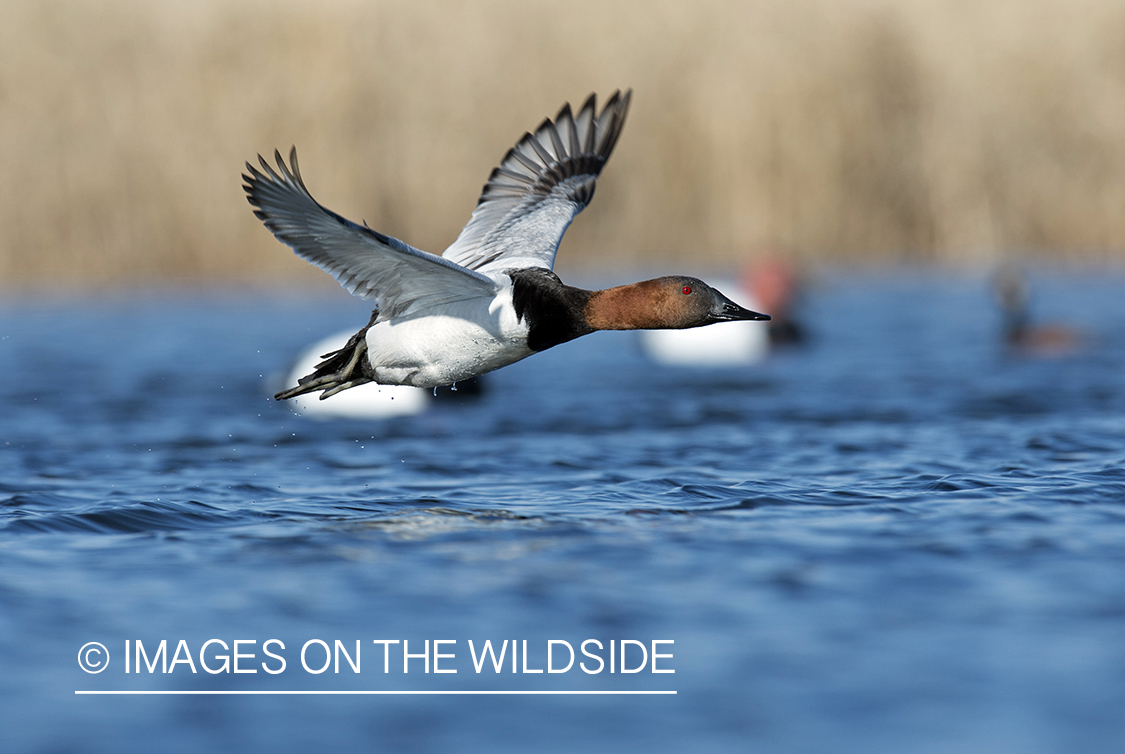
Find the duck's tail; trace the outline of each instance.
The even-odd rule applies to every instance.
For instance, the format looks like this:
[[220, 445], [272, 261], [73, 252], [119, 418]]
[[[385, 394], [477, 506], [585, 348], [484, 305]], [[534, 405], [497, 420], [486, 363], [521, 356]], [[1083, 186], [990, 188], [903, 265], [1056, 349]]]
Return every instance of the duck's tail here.
[[275, 395], [275, 400], [287, 400], [310, 392], [321, 391], [320, 401], [344, 390], [374, 381], [369, 375], [365, 357], [367, 353], [366, 333], [374, 322], [378, 312], [374, 311], [368, 325], [352, 336], [341, 349], [324, 355], [323, 360], [316, 368], [314, 372], [298, 380], [298, 386], [280, 392]]

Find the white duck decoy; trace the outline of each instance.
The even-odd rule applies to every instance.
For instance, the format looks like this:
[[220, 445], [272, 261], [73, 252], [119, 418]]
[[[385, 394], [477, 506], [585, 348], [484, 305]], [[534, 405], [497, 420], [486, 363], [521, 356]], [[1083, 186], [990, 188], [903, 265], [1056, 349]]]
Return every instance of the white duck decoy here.
[[[666, 365], [699, 367], [742, 366], [756, 363], [765, 359], [769, 351], [769, 334], [765, 328], [748, 326], [734, 321], [719, 323], [706, 328], [643, 330], [639, 333], [642, 352], [655, 361]], [[726, 289], [732, 291], [730, 297], [742, 307], [758, 308], [756, 299], [735, 282], [728, 287], [726, 281], [722, 281]]]
[[597, 330], [681, 329], [734, 320], [769, 320], [768, 316], [743, 308], [695, 277], [671, 276], [593, 292], [564, 284], [552, 269], [559, 242], [568, 225], [592, 198], [597, 178], [622, 131], [632, 92], [615, 92], [599, 114], [592, 94], [575, 117], [566, 103], [553, 122], [546, 118], [534, 134], [526, 134], [491, 173], [468, 224], [440, 257], [350, 221], [319, 205], [305, 188], [293, 147], [287, 164], [276, 150], [277, 171], [259, 154], [261, 172], [249, 163], [244, 187], [257, 215], [274, 235], [303, 258], [333, 275], [350, 293], [376, 302], [370, 321], [295, 386], [274, 396], [281, 400], [320, 390], [322, 399], [367, 382], [430, 388], [453, 384], [515, 362], [533, 354]]
[[[386, 419], [420, 414], [429, 408], [435, 397], [429, 390], [401, 385], [381, 385], [372, 381], [350, 389], [328, 401], [316, 400], [313, 395], [306, 394], [295, 397], [289, 404], [296, 414], [313, 419]], [[350, 330], [325, 337], [303, 350], [295, 362], [288, 371], [285, 384], [296, 384], [301, 377], [314, 371], [324, 358], [323, 354], [337, 351], [345, 346], [353, 334]]]

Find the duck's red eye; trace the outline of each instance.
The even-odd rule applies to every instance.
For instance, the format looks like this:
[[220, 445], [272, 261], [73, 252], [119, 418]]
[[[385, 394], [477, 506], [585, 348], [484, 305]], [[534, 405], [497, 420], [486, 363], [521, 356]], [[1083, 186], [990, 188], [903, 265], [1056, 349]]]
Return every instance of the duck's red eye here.
[[685, 286], [682, 288], [682, 292], [684, 295], [688, 295], [692, 293], [692, 288], [689, 286]]

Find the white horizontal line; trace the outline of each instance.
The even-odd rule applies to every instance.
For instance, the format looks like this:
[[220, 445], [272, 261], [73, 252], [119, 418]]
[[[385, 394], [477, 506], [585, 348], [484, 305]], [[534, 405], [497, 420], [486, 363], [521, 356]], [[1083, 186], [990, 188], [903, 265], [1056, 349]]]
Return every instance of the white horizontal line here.
[[75, 695], [676, 695], [678, 691], [672, 690], [466, 690], [134, 690], [75, 690]]

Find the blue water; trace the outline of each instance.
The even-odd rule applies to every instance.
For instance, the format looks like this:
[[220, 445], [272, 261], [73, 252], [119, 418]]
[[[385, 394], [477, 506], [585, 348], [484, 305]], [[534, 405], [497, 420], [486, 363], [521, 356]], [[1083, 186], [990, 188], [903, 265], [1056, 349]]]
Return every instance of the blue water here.
[[[1112, 752], [1125, 743], [1125, 276], [1042, 273], [1033, 278], [1037, 317], [1063, 319], [1084, 331], [1084, 348], [1052, 359], [1012, 355], [998, 344], [999, 320], [983, 277], [915, 274], [827, 277], [808, 293], [804, 314], [812, 342], [743, 370], [665, 368], [646, 361], [630, 333], [598, 333], [495, 373], [480, 400], [437, 404], [426, 414], [387, 422], [303, 420], [268, 397], [291, 357], [324, 334], [365, 324], [363, 305], [345, 297], [304, 297], [276, 292], [148, 295], [44, 301], [14, 296], [0, 306], [0, 749], [6, 752], [386, 750], [428, 752], [715, 751]], [[676, 673], [544, 673], [475, 671], [467, 642], [528, 640], [528, 669], [544, 669], [547, 641], [670, 641], [658, 666]], [[75, 690], [602, 690], [675, 690], [677, 695], [75, 695]], [[125, 673], [125, 642], [141, 640], [151, 661], [160, 641], [185, 642], [195, 664]], [[341, 657], [339, 673], [312, 674], [301, 667], [300, 648], [316, 639], [363, 655], [359, 674]], [[243, 641], [243, 674], [204, 672], [199, 649], [210, 639]], [[415, 658], [403, 675], [400, 645], [388, 645], [390, 674], [376, 639], [403, 639], [420, 655], [426, 640], [446, 640], [440, 675]], [[80, 646], [96, 640], [110, 652], [106, 671], [88, 675], [76, 662]], [[273, 676], [261, 670], [268, 638], [285, 643], [286, 671]], [[315, 670], [327, 656], [314, 644], [307, 658]]]

